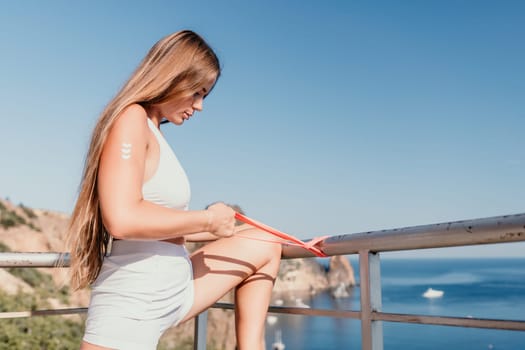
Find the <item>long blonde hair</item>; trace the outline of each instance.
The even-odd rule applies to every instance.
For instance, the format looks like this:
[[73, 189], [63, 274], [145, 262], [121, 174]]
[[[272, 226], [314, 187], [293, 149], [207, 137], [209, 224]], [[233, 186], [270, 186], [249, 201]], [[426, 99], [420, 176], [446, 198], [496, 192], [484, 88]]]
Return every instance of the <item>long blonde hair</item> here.
[[213, 76], [217, 79], [220, 74], [220, 66], [217, 56], [205, 41], [193, 31], [183, 30], [164, 37], [153, 46], [123, 87], [104, 109], [94, 129], [89, 149], [87, 154], [79, 193], [69, 226], [67, 241], [70, 252], [70, 266], [71, 286], [74, 290], [86, 287], [96, 279], [100, 271], [109, 239], [102, 221], [97, 190], [97, 183], [100, 157], [110, 131], [115, 121], [126, 107], [136, 103], [146, 107], [193, 94], [199, 87]]

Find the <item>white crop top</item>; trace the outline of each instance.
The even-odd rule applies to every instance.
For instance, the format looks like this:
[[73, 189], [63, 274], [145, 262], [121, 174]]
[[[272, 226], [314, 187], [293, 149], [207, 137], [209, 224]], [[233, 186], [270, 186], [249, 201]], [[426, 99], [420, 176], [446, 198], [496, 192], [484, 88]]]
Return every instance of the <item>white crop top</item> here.
[[151, 120], [147, 118], [148, 125], [155, 136], [159, 145], [159, 160], [157, 169], [153, 176], [143, 184], [142, 189], [143, 199], [163, 206], [187, 211], [191, 195], [189, 182], [186, 174], [173, 151], [159, 130]]

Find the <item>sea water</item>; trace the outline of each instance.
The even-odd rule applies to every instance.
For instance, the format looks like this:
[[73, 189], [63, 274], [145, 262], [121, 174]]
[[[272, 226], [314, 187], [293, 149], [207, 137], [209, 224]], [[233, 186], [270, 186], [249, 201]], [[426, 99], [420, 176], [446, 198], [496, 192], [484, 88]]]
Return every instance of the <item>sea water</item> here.
[[[476, 258], [454, 259], [397, 259], [381, 258], [382, 311], [393, 313], [407, 313], [425, 315], [520, 320], [525, 320], [525, 259], [480, 259]], [[525, 332], [500, 330], [383, 322], [383, 341], [385, 350], [525, 350]], [[271, 349], [275, 334], [279, 333], [287, 350], [350, 349], [361, 349], [361, 336], [360, 321], [351, 319], [294, 315], [272, 314], [272, 321], [267, 325], [266, 336], [267, 349]], [[345, 310], [360, 310], [360, 298], [359, 287], [354, 287], [348, 298], [333, 299], [329, 293], [322, 293], [314, 296], [300, 295], [301, 301], [313, 308]], [[441, 297], [426, 299], [423, 295], [428, 288], [444, 292]], [[351, 261], [359, 281], [357, 261], [352, 259]], [[292, 305], [297, 296], [293, 296], [285, 301], [285, 305]]]

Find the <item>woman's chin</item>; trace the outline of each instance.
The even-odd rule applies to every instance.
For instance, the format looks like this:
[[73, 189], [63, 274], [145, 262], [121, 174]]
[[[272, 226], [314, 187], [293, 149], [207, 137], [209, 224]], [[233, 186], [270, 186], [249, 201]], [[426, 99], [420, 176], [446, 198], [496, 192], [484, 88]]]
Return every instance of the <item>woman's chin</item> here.
[[178, 126], [182, 125], [183, 123], [184, 125], [185, 120], [182, 118], [173, 118], [175, 119], [170, 119], [169, 122]]

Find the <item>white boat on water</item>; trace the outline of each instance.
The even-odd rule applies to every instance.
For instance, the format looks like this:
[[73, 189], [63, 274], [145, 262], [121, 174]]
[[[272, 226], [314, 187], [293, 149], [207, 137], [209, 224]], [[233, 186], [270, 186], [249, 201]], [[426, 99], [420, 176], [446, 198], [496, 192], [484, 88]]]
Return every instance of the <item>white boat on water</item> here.
[[295, 301], [295, 306], [298, 307], [305, 308], [309, 308], [311, 307], [307, 304], [303, 302], [301, 298], [296, 298]]
[[432, 288], [428, 288], [423, 294], [422, 296], [426, 298], [439, 298], [443, 296], [444, 295], [444, 291], [438, 290], [436, 290]]
[[267, 318], [267, 322], [269, 325], [273, 325], [278, 321], [278, 317], [273, 315], [268, 315]]
[[283, 342], [282, 341], [281, 334], [281, 330], [277, 330], [275, 334], [275, 341], [272, 345], [272, 350], [284, 350], [285, 348], [285, 346]]

